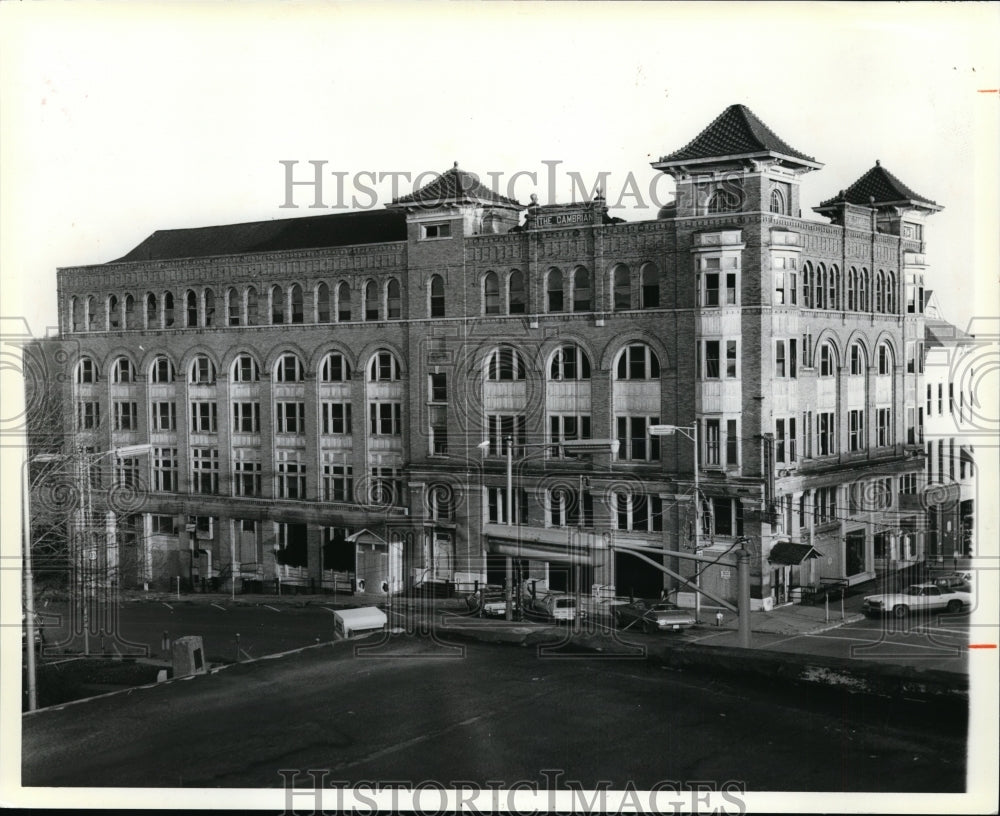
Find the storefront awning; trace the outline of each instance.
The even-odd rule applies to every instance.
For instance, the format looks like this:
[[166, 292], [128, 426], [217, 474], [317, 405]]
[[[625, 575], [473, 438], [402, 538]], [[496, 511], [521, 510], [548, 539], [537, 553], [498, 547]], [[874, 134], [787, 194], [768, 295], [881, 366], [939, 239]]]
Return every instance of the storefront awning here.
[[808, 558], [821, 558], [822, 554], [811, 545], [782, 541], [773, 546], [768, 557], [769, 561], [774, 564], [799, 565]]

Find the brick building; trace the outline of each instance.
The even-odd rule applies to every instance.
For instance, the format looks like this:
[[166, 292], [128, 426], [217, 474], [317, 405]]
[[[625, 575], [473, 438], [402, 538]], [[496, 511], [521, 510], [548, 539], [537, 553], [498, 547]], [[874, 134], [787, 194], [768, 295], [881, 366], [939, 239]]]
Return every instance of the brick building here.
[[[801, 218], [799, 183], [822, 164], [789, 146], [745, 107], [734, 104], [686, 146], [652, 164], [676, 180], [676, 199], [653, 220], [628, 223], [610, 216], [604, 201], [526, 207], [491, 191], [457, 166], [381, 210], [157, 232], [116, 262], [59, 269], [60, 337], [75, 344], [66, 404], [75, 444], [95, 453], [148, 442], [151, 452], [122, 461], [108, 477], [150, 486], [138, 510], [109, 515], [108, 536], [127, 526], [136, 555], [120, 569], [123, 584], [167, 582], [175, 576], [346, 589], [378, 593], [428, 581], [500, 581], [506, 554], [516, 557], [520, 574], [553, 587], [598, 586], [644, 595], [675, 588], [671, 578], [615, 545], [636, 544], [690, 552], [697, 516], [703, 551], [722, 555], [744, 540], [754, 553], [752, 593], [758, 605], [787, 601], [793, 588], [826, 578], [857, 582], [873, 576], [890, 539], [903, 562], [920, 558], [918, 508], [904, 509], [900, 498], [922, 467], [920, 359], [923, 339], [924, 217], [938, 209], [878, 165], [815, 210], [830, 223]], [[649, 425], [699, 426], [701, 501], [693, 502], [693, 444], [681, 435], [649, 437]], [[618, 452], [570, 459], [557, 442], [582, 438], [618, 440]], [[701, 577], [706, 587], [733, 598], [737, 580], [725, 567], [709, 566]], [[507, 519], [505, 437], [513, 439], [513, 524]], [[690, 576], [691, 564], [663, 554], [663, 563]], [[584, 553], [582, 566], [570, 567], [570, 553]]]

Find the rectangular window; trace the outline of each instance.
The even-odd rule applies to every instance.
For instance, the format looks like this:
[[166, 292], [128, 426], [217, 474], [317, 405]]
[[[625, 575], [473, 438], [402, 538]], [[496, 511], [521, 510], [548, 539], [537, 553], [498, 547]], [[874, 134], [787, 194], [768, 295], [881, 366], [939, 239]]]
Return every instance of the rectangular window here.
[[368, 503], [383, 506], [396, 506], [402, 504], [403, 498], [403, 485], [400, 471], [392, 467], [372, 467], [367, 499]]
[[659, 424], [659, 417], [651, 417], [619, 416], [616, 421], [617, 435], [619, 443], [618, 459], [622, 461], [655, 461], [660, 459], [660, 448], [659, 437], [649, 437], [648, 432], [648, 426]]
[[256, 497], [262, 495], [262, 469], [259, 452], [255, 450], [239, 449], [234, 451], [233, 472], [233, 492], [235, 496]]
[[194, 433], [213, 433], [217, 432], [217, 403], [213, 401], [192, 401], [190, 404], [191, 416], [191, 431]]
[[430, 453], [434, 455], [448, 455], [448, 422], [447, 405], [431, 405], [430, 410], [430, 429], [431, 433], [430, 446]]
[[401, 404], [396, 402], [385, 402], [381, 403], [369, 403], [370, 435], [395, 436], [401, 435]]
[[791, 339], [788, 341], [789, 345], [789, 356], [788, 360], [789, 366], [789, 378], [796, 378], [797, 374], [797, 339]]
[[719, 273], [705, 273], [705, 294], [704, 305], [707, 307], [715, 307], [719, 306]]
[[297, 459], [297, 455], [288, 453], [283, 454], [279, 453], [279, 458], [277, 464], [278, 478], [277, 493], [280, 498], [293, 499], [305, 499], [306, 483], [305, 476], [306, 470], [305, 465]]
[[151, 533], [155, 535], [175, 535], [175, 528], [174, 517], [169, 515], [155, 514], [151, 516]]
[[447, 402], [447, 382], [445, 373], [433, 373], [429, 375], [429, 380], [430, 402]]
[[720, 341], [714, 340], [705, 341], [705, 377], [708, 379], [718, 379], [720, 376]]
[[785, 305], [785, 283], [784, 272], [780, 270], [775, 270], [774, 275], [775, 290], [774, 297], [774, 305]]
[[176, 406], [174, 402], [154, 402], [152, 405], [152, 430], [157, 431], [176, 431]]
[[849, 425], [849, 451], [858, 451], [866, 448], [866, 441], [864, 423], [864, 410], [850, 410], [848, 413]]
[[349, 465], [329, 462], [323, 464], [323, 493], [325, 501], [349, 502], [354, 500], [353, 467]]
[[713, 498], [711, 502], [712, 520], [714, 524], [714, 534], [720, 536], [740, 536], [744, 534], [742, 504], [739, 499], [723, 498]]
[[549, 453], [556, 458], [562, 455], [562, 450], [557, 443], [569, 440], [591, 439], [591, 417], [587, 415], [549, 415], [550, 442], [554, 445]]
[[782, 378], [786, 377], [786, 363], [785, 340], [776, 340], [775, 345], [774, 370], [774, 376], [778, 378]]
[[321, 406], [322, 416], [322, 435], [347, 434], [352, 433], [352, 403], [334, 402], [323, 402]]
[[704, 455], [704, 465], [708, 467], [717, 467], [721, 465], [720, 455], [721, 451], [720, 447], [721, 437], [720, 420], [716, 419], [706, 419], [705, 424]]
[[115, 401], [114, 406], [114, 429], [117, 431], [130, 431], [137, 430], [137, 403], [126, 401]]
[[275, 406], [276, 410], [276, 429], [278, 433], [295, 434], [303, 434], [305, 430], [305, 404], [301, 402], [277, 402]]
[[937, 411], [939, 415], [943, 413], [943, 385], [939, 383], [937, 387]]
[[789, 272], [788, 275], [789, 280], [788, 289], [789, 300], [792, 305], [797, 305], [798, 290], [797, 287], [797, 273], [793, 272]]
[[738, 370], [737, 341], [733, 340], [726, 340], [726, 378], [736, 378], [738, 375]]
[[153, 487], [155, 491], [174, 492], [177, 488], [178, 484], [177, 480], [178, 452], [177, 448], [154, 448], [152, 452], [153, 480]]
[[100, 423], [100, 403], [96, 401], [79, 401], [77, 404], [77, 420], [76, 424], [77, 430], [96, 430]]
[[517, 456], [526, 440], [525, 425], [526, 421], [524, 415], [511, 415], [489, 414], [487, 419], [489, 446], [488, 452], [490, 456], [505, 456], [507, 452], [504, 439], [511, 438], [514, 449], [513, 455]]
[[729, 418], [726, 422], [726, 463], [727, 467], [734, 468], [738, 467], [739, 461], [739, 441], [737, 431], [737, 421]]
[[427, 224], [422, 226], [422, 239], [442, 239], [451, 237], [450, 223], [438, 223], [436, 224]]
[[836, 453], [835, 440], [835, 415], [831, 412], [820, 412], [816, 414], [817, 422], [817, 437], [818, 456], [824, 456], [832, 455]]
[[196, 448], [191, 449], [192, 463], [192, 492], [207, 494], [217, 494], [219, 490], [219, 452], [217, 448]]
[[812, 345], [812, 337], [810, 332], [802, 335], [802, 367], [807, 368], [813, 368]]
[[737, 277], [735, 273], [726, 273], [726, 305], [736, 305], [737, 301]]
[[549, 526], [558, 527], [577, 527], [592, 528], [594, 524], [593, 507], [593, 497], [589, 491], [583, 491], [559, 488], [547, 491], [547, 500], [549, 515]]
[[880, 447], [885, 447], [892, 444], [891, 412], [891, 408], [876, 408], [877, 424], [877, 445]]
[[233, 431], [240, 433], [260, 433], [260, 402], [233, 402]]
[[662, 531], [662, 520], [663, 514], [661, 497], [655, 495], [629, 494], [623, 493], [615, 493], [615, 512], [617, 529], [622, 530], [642, 532], [655, 532]]
[[[490, 523], [507, 524], [506, 489], [501, 487], [491, 487], [486, 489], [487, 495], [487, 517]], [[526, 511], [527, 505], [527, 493], [523, 490], [515, 490], [512, 497], [512, 509], [513, 523], [524, 524], [528, 521]]]
[[775, 426], [774, 447], [775, 457], [775, 461], [781, 463], [785, 463], [786, 435], [786, 423], [784, 419], [775, 419]]

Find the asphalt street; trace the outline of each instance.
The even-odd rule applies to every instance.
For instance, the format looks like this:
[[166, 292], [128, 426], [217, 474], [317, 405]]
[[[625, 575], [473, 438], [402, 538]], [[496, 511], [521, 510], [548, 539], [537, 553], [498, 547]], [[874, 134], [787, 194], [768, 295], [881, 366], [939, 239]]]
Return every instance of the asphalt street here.
[[[328, 604], [293, 605], [273, 604], [194, 603], [183, 601], [123, 602], [105, 620], [104, 635], [91, 637], [91, 653], [143, 654], [166, 659], [170, 654], [162, 649], [164, 632], [169, 640], [184, 635], [201, 635], [210, 662], [245, 660], [333, 639], [333, 606]], [[890, 662], [895, 664], [967, 673], [969, 669], [969, 616], [945, 614], [899, 620], [890, 617], [868, 619], [814, 634], [774, 634], [759, 632], [753, 634], [754, 647], [770, 650]], [[81, 652], [84, 643], [65, 604], [51, 604], [42, 608], [48, 657], [58, 658], [65, 652]], [[662, 640], [699, 642], [708, 645], [737, 645], [737, 633], [707, 625], [683, 632], [646, 635], [632, 628], [620, 634], [623, 639], [641, 644]], [[413, 626], [414, 618], [394, 612], [390, 617], [394, 625]], [[428, 629], [439, 614], [454, 616], [456, 611], [428, 612]], [[593, 629], [607, 628], [597, 620], [588, 620], [583, 625]]]
[[761, 688], [661, 669], [640, 660], [613, 659], [606, 656], [543, 657], [535, 649], [472, 643], [456, 649], [426, 638], [394, 637], [377, 648], [359, 649], [357, 641], [323, 645], [281, 658], [233, 666], [212, 674], [165, 683], [29, 714], [23, 718], [23, 784], [29, 786], [280, 787], [282, 769], [329, 769], [331, 781], [389, 780], [450, 782], [499, 780], [509, 786], [523, 780], [549, 787], [541, 772], [549, 769], [592, 789], [605, 782], [618, 789], [630, 781], [641, 790], [667, 780], [736, 781], [750, 790], [957, 792], [965, 787], [965, 723], [931, 724], [929, 715], [895, 716], [884, 700], [837, 692], [833, 698], [804, 689]]

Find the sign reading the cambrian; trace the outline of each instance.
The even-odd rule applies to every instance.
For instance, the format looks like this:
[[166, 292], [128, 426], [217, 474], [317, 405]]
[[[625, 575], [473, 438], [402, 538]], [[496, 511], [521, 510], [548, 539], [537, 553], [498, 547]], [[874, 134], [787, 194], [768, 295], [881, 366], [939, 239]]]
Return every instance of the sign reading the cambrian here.
[[537, 229], [592, 225], [601, 224], [604, 207], [595, 207], [593, 202], [567, 206], [553, 205], [529, 209], [525, 226], [529, 229]]

